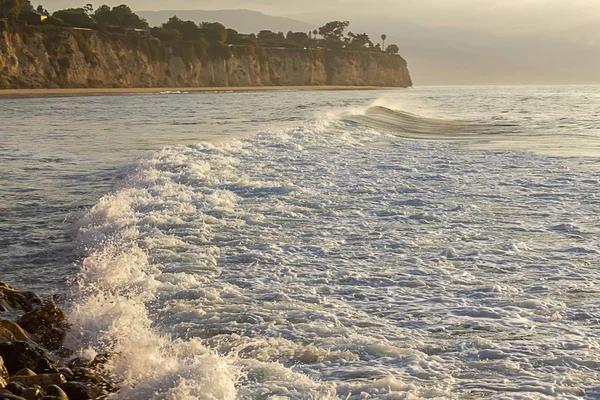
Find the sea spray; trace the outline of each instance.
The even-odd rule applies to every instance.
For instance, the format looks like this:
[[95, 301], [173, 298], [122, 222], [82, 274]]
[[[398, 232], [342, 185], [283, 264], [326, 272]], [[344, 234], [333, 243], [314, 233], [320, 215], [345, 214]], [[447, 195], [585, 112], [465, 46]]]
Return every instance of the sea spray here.
[[[149, 339], [122, 332], [131, 322], [96, 328], [78, 336], [87, 340], [93, 352], [137, 345], [162, 348], [168, 360], [160, 366], [151, 350], [138, 364], [156, 366], [158, 374], [127, 368], [134, 353], [109, 365], [128, 382], [119, 394], [125, 398], [194, 396], [202, 390], [189, 375], [212, 377], [200, 367], [210, 354], [229, 372], [221, 374], [221, 384], [234, 389], [237, 399], [280, 397], [291, 398], [466, 398], [498, 393], [497, 397], [575, 396], [593, 390], [598, 380], [594, 335], [595, 303], [592, 281], [598, 253], [583, 250], [595, 246], [597, 233], [595, 193], [598, 177], [584, 168], [578, 159], [562, 159], [520, 152], [473, 151], [469, 146], [486, 135], [472, 135], [471, 126], [458, 144], [445, 128], [455, 126], [455, 121], [434, 121], [394, 109], [375, 111], [369, 114], [377, 121], [392, 120], [388, 130], [338, 117], [313, 120], [290, 129], [267, 128], [245, 139], [219, 143], [169, 147], [144, 157], [127, 170], [112, 196], [106, 197], [80, 221], [80, 240], [89, 257], [80, 264], [90, 279], [80, 276], [82, 298], [94, 298], [100, 285], [104, 294], [91, 302], [91, 312], [124, 297], [123, 309], [106, 307], [107, 313], [126, 314], [138, 305], [145, 320], [138, 322]], [[187, 359], [179, 346], [198, 342], [200, 351]], [[99, 272], [120, 264], [134, 263], [109, 278]], [[436, 142], [418, 140], [407, 130], [417, 130]], [[502, 137], [505, 132], [490, 123], [484, 129]], [[578, 229], [556, 229], [567, 222]]]
[[[207, 178], [205, 174], [211, 170], [204, 164], [197, 164], [192, 168], [185, 168], [187, 161], [181, 152], [165, 150], [137, 163], [119, 191], [103, 198], [78, 223], [78, 239], [86, 253], [77, 278], [70, 321], [74, 325], [65, 343], [83, 354], [108, 353], [113, 355], [105, 367], [120, 379], [123, 387], [115, 397], [126, 399], [194, 399], [198, 398], [231, 399], [235, 397], [235, 385], [240, 371], [228, 360], [207, 349], [199, 339], [184, 340], [172, 338], [168, 332], [162, 334], [152, 323], [149, 307], [171, 283], [162, 281], [160, 266], [150, 262], [149, 255], [154, 240], [161, 240], [158, 227], [165, 223], [174, 229], [185, 217], [200, 213], [192, 202], [206, 202], [215, 204], [215, 208], [231, 206], [232, 196], [214, 198], [214, 193], [195, 193], [186, 185], [173, 182], [170, 178], [189, 179], [192, 175], [198, 179]], [[216, 265], [209, 245], [206, 253], [196, 259], [204, 259], [207, 265]], [[187, 280], [192, 282], [197, 278], [190, 276]], [[170, 159], [167, 168], [164, 159]], [[204, 230], [203, 236], [210, 233]]]

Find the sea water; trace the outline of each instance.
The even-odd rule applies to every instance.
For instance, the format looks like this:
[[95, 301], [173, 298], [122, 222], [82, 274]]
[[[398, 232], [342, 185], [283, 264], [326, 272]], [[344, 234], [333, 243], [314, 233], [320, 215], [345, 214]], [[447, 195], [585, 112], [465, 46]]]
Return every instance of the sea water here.
[[128, 95], [119, 96], [0, 99], [0, 278], [23, 289], [61, 295], [61, 305], [68, 311], [72, 327], [65, 344], [87, 358], [107, 351], [115, 354], [107, 366], [122, 383], [115, 399], [506, 399], [595, 398], [600, 396], [600, 198], [600, 93], [595, 86], [541, 87], [416, 88], [411, 90]]

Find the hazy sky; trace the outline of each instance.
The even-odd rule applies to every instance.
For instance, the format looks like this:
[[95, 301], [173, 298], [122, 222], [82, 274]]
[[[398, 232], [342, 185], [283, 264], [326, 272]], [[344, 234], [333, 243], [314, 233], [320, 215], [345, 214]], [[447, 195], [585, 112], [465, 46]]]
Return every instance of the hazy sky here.
[[[345, 18], [350, 18], [354, 15], [384, 16], [389, 17], [396, 16], [400, 19], [413, 19], [423, 26], [443, 26], [480, 29], [500, 34], [516, 34], [552, 31], [592, 23], [600, 19], [600, 0], [373, 0], [369, 1], [359, 0], [195, 0], [172, 0], [168, 2], [161, 0], [127, 0], [126, 3], [136, 10], [247, 8], [276, 15], [317, 16], [320, 11], [327, 16], [337, 13]], [[84, 1], [70, 0], [46, 0], [43, 4], [50, 10], [71, 6], [81, 6]], [[118, 5], [124, 1], [105, 0], [105, 4]], [[97, 7], [100, 3], [92, 5]]]

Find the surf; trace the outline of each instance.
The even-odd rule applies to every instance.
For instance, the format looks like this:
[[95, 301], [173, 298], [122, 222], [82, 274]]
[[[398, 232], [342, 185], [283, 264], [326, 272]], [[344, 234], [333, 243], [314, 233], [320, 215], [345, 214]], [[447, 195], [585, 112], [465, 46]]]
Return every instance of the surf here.
[[426, 117], [400, 110], [378, 105], [369, 107], [361, 113], [346, 115], [340, 120], [353, 125], [392, 132], [396, 137], [409, 139], [459, 141], [482, 139], [488, 136], [495, 136], [508, 133], [507, 127], [491, 123], [473, 122]]

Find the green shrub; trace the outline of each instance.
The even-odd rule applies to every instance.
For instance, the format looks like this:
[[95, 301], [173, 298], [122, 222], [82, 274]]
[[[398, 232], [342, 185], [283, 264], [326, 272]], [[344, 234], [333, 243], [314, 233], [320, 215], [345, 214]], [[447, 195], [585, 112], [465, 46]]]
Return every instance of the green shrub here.
[[65, 22], [61, 19], [57, 17], [53, 16], [50, 16], [43, 21], [43, 25], [57, 26], [61, 26], [62, 27], [66, 26]]
[[3, 31], [8, 31], [10, 25], [8, 19], [4, 18], [3, 18], [1, 19], [0, 20], [0, 33], [5, 32]]
[[147, 40], [146, 43], [145, 51], [148, 55], [149, 59], [153, 61], [166, 61], [166, 53], [158, 40]]
[[155, 28], [151, 28], [151, 35], [162, 41], [174, 41], [181, 40], [182, 36], [178, 30], [169, 28], [157, 27], [153, 27]]
[[6, 19], [10, 25], [14, 24], [18, 21], [19, 15], [22, 9], [26, 4], [25, 0], [0, 0], [0, 19]]
[[208, 50], [208, 54], [211, 59], [222, 59], [226, 60], [232, 57], [232, 53], [229, 45], [223, 43], [218, 41], [211, 41], [210, 46]]
[[194, 42], [186, 41], [180, 41], [175, 43], [173, 48], [175, 56], [181, 57], [184, 62], [189, 63], [196, 59], [195, 53]]
[[68, 9], [60, 10], [53, 13], [53, 16], [60, 19], [67, 25], [72, 27], [87, 28], [93, 28], [97, 25], [95, 21], [89, 16], [83, 8], [70, 8]]

